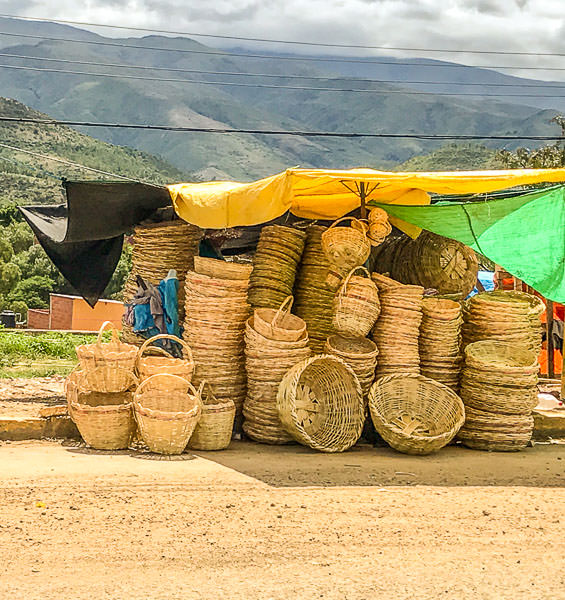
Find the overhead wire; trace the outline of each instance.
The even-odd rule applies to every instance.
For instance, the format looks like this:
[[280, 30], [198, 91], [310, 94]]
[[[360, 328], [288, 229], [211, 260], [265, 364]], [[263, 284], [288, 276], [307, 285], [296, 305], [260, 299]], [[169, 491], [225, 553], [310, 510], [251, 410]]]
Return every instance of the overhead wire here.
[[400, 47], [390, 46], [315, 42], [299, 40], [285, 40], [214, 34], [146, 28], [131, 26], [104, 24], [81, 21], [33, 17], [25, 17], [8, 14], [0, 14], [0, 17], [33, 21], [49, 22], [96, 27], [174, 35], [243, 41], [321, 47], [352, 49], [367, 49], [376, 50], [401, 51], [456, 53], [479, 54], [509, 55], [530, 56], [547, 56], [564, 57], [565, 53], [546, 53], [526, 51], [506, 51], [467, 49], [435, 48], [407, 47]]
[[254, 77], [284, 79], [291, 79], [329, 81], [350, 81], [372, 83], [406, 85], [410, 84], [474, 86], [485, 87], [509, 87], [532, 88], [565, 88], [565, 83], [541, 83], [532, 84], [516, 83], [462, 82], [414, 80], [389, 80], [358, 77], [347, 77], [279, 74], [229, 71], [220, 71], [163, 67], [125, 63], [111, 63], [76, 60], [38, 56], [24, 55], [0, 52], [0, 57], [21, 59], [45, 62], [83, 65], [101, 67], [136, 69], [148, 71], [159, 71], [198, 74], [246, 77]]
[[[32, 39], [47, 41], [59, 41], [71, 43], [133, 49], [138, 50], [151, 50], [165, 52], [174, 52], [184, 54], [193, 54], [219, 56], [225, 58], [247, 58], [289, 61], [308, 62], [337, 63], [390, 65], [397, 65], [414, 67], [453, 68], [460, 68], [470, 67], [486, 69], [500, 69], [546, 71], [565, 71], [565, 67], [553, 67], [510, 65], [476, 65], [449, 63], [420, 63], [396, 61], [383, 61], [366, 58], [328, 57], [313, 56], [313, 57], [264, 54], [241, 53], [229, 51], [212, 51], [183, 48], [162, 48], [164, 47], [91, 40], [79, 40], [52, 36], [28, 34], [0, 31], [0, 36], [9, 36], [17, 38]], [[434, 60], [432, 59], [420, 59], [424, 60]]]
[[241, 129], [193, 127], [161, 125], [95, 122], [85, 121], [46, 119], [0, 116], [0, 122], [27, 124], [60, 125], [79, 127], [92, 127], [147, 130], [178, 132], [234, 134], [272, 135], [284, 135], [310, 137], [363, 138], [374, 138], [442, 140], [521, 140], [544, 141], [555, 141], [564, 140], [563, 136], [519, 135], [499, 135], [459, 134], [435, 134], [401, 133], [344, 132], [318, 131]]
[[280, 85], [253, 83], [195, 80], [172, 78], [160, 78], [137, 75], [106, 73], [100, 73], [87, 71], [8, 65], [1, 64], [0, 69], [5, 69], [78, 75], [93, 77], [99, 77], [160, 82], [165, 83], [173, 83], [235, 87], [262, 88], [281, 90], [365, 93], [385, 95], [390, 94], [437, 96], [466, 96], [508, 98], [512, 97], [527, 98], [565, 98], [565, 95], [545, 94], [506, 94], [475, 92], [445, 92], [417, 91], [400, 89], [386, 90], [359, 88], [345, 88], [298, 86]]

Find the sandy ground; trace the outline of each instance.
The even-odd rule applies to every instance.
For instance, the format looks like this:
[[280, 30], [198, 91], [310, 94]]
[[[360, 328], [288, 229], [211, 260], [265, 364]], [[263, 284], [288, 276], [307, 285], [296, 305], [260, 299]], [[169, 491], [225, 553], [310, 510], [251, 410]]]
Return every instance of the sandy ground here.
[[19, 442], [0, 445], [0, 599], [156, 599], [368, 599], [558, 599], [565, 598], [565, 528], [564, 505], [565, 445], [537, 446], [519, 454], [490, 454], [450, 447], [434, 457], [414, 458], [364, 446], [339, 456], [324, 456], [299, 447], [280, 449], [235, 442], [229, 451], [164, 460], [152, 455], [97, 452], [53, 442]]
[[60, 376], [48, 377], [25, 379], [0, 379], [0, 417], [4, 416], [24, 418], [37, 417], [41, 408], [58, 404], [62, 404], [66, 402], [64, 394], [64, 377]]

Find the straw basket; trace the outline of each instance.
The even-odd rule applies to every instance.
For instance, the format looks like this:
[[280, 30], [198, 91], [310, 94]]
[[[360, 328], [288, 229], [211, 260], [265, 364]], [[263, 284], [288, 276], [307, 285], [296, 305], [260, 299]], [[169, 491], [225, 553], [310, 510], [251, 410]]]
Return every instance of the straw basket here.
[[267, 338], [274, 340], [293, 342], [299, 340], [304, 334], [306, 330], [306, 324], [304, 320], [290, 313], [293, 301], [293, 296], [288, 296], [277, 310], [266, 308], [255, 309], [254, 314], [254, 327], [257, 332]]
[[189, 441], [188, 448], [196, 450], [221, 450], [227, 448], [230, 443], [232, 435], [235, 415], [235, 406], [232, 400], [218, 401], [214, 395], [211, 386], [206, 382], [202, 382], [199, 390], [199, 394], [202, 402], [201, 410], [202, 410], [201, 416]]
[[[85, 376], [81, 371], [76, 370], [65, 380], [65, 391], [68, 404], [69, 415], [77, 427], [81, 436], [89, 447], [100, 450], [111, 450], [126, 449], [131, 442], [136, 429], [132, 406], [133, 394], [128, 391], [113, 393], [104, 393], [87, 391]], [[135, 379], [129, 371], [130, 384], [135, 384]]]
[[[134, 345], [123, 343], [119, 340], [117, 328], [110, 322], [106, 321], [101, 325], [96, 343], [80, 345], [76, 348], [78, 359], [86, 381], [86, 386], [93, 391], [115, 393], [127, 390], [131, 384], [131, 375], [134, 369], [138, 349]], [[102, 343], [102, 334], [109, 326], [112, 330], [112, 340], [108, 343]]]
[[421, 455], [435, 452], [449, 443], [455, 436], [464, 423], [465, 413], [463, 402], [451, 389], [435, 381], [420, 375], [407, 373], [382, 377], [372, 386], [369, 396], [369, 407], [373, 423], [377, 431], [394, 449], [407, 454]]
[[[341, 334], [355, 336], [366, 336], [371, 330], [380, 314], [380, 306], [378, 290], [375, 284], [371, 279], [369, 271], [365, 267], [359, 266], [352, 269], [348, 274], [336, 295], [334, 301], [333, 325], [335, 330]], [[367, 276], [363, 277], [354, 275], [358, 270]]]
[[305, 359], [290, 369], [282, 379], [277, 396], [277, 406], [280, 419], [286, 431], [300, 443], [323, 452], [342, 452], [353, 446], [362, 433], [365, 415], [363, 399], [359, 382], [353, 370], [337, 357], [323, 354]]
[[[137, 355], [136, 364], [136, 370], [139, 377], [142, 380], [159, 373], [165, 373], [177, 375], [185, 380], [190, 382], [194, 369], [194, 362], [191, 349], [185, 341], [172, 335], [166, 334], [160, 334], [146, 340], [139, 350]], [[184, 355], [182, 359], [173, 357], [159, 347], [154, 347], [153, 349], [163, 352], [165, 356], [148, 356], [144, 357], [143, 354], [150, 345], [160, 339], [168, 339], [174, 341], [182, 346]]]
[[[152, 452], [169, 455], [180, 454], [184, 451], [198, 421], [201, 414], [201, 401], [195, 388], [187, 381], [175, 375], [160, 373], [152, 376], [142, 382], [138, 387], [134, 395], [134, 412], [141, 436], [144, 442]], [[184, 392], [180, 388], [181, 382], [184, 386]]]
[[248, 280], [252, 271], [253, 265], [249, 264], [232, 262], [206, 257], [194, 256], [194, 272], [214, 278], [237, 280]]
[[[361, 222], [353, 217], [344, 217], [334, 222], [322, 235], [322, 248], [327, 258], [330, 263], [344, 269], [349, 270], [364, 263], [369, 257], [371, 250], [371, 244], [367, 237], [367, 227]], [[350, 220], [353, 226], [347, 227], [336, 227], [338, 224]]]
[[372, 246], [379, 246], [392, 231], [392, 227], [388, 218], [388, 214], [383, 209], [375, 208], [369, 212], [368, 219], [368, 227], [367, 236]]

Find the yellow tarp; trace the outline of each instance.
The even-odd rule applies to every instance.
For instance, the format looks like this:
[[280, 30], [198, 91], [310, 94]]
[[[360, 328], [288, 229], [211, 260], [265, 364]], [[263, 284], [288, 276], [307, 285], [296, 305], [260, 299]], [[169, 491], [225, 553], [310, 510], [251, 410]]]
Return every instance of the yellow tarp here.
[[[250, 183], [225, 182], [183, 183], [168, 186], [174, 207], [178, 215], [186, 221], [204, 228], [219, 228], [260, 224], [280, 216], [289, 210], [296, 216], [311, 219], [337, 219], [361, 205], [359, 196], [346, 188], [342, 182], [354, 189], [355, 183], [366, 182], [372, 187], [378, 185], [367, 198], [384, 204], [425, 205], [430, 203], [429, 193], [454, 194], [484, 193], [522, 185], [545, 182], [565, 182], [565, 169], [529, 169], [519, 170], [436, 172], [423, 173], [383, 172], [370, 169], [336, 170], [289, 169], [282, 173]], [[415, 234], [418, 229], [399, 221], [395, 223], [409, 234]]]

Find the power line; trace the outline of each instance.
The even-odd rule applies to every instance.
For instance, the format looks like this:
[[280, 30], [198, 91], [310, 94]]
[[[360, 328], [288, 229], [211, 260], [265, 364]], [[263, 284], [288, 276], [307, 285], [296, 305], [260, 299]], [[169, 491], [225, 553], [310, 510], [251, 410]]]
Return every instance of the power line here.
[[82, 127], [95, 127], [121, 129], [131, 129], [178, 132], [237, 134], [270, 135], [285, 135], [309, 137], [363, 138], [377, 138], [439, 140], [521, 140], [544, 141], [556, 141], [563, 140], [563, 136], [517, 135], [492, 135], [458, 134], [373, 133], [343, 132], [313, 131], [240, 129], [192, 127], [158, 125], [113, 123], [29, 118], [0, 116], [0, 122], [6, 122], [28, 124], [59, 125]]
[[[72, 161], [38, 153], [3, 143], [0, 143], [0, 147], [6, 148], [14, 151], [19, 152], [43, 159], [61, 163], [70, 166], [75, 167], [100, 174], [133, 182], [161, 188], [164, 186], [159, 186], [152, 183], [146, 182], [121, 175], [86, 166]], [[39, 120], [35, 120], [36, 123], [42, 123], [43, 121]], [[0, 117], [0, 120], [7, 120], [3, 117]], [[28, 120], [29, 122], [33, 122], [33, 120]]]
[[383, 61], [357, 58], [325, 57], [285, 56], [276, 55], [197, 50], [182, 48], [165, 48], [161, 47], [90, 40], [79, 40], [49, 36], [13, 33], [0, 31], [0, 35], [21, 38], [49, 41], [59, 41], [71, 43], [144, 50], [150, 50], [188, 54], [196, 54], [217, 56], [225, 58], [233, 58], [231, 57], [307, 62], [344, 63], [412, 66], [410, 67], [461, 68], [470, 67], [486, 69], [501, 69], [545, 71], [565, 71], [565, 67], [550, 67], [509, 65], [477, 65], [442, 63], [437, 64], [394, 61]]
[[352, 49], [365, 49], [395, 51], [433, 52], [448, 53], [484, 54], [530, 56], [547, 56], [564, 57], [564, 53], [547, 53], [520, 51], [461, 50], [460, 49], [434, 48], [403, 47], [368, 45], [310, 42], [306, 41], [273, 39], [211, 34], [207, 34], [192, 32], [154, 29], [137, 27], [112, 25], [79, 21], [56, 19], [47, 20], [43, 18], [31, 17], [21, 17], [16, 15], [0, 14], [1, 17], [33, 21], [48, 22], [126, 30], [164, 34], [232, 40], [307, 46]]
[[505, 94], [474, 92], [437, 92], [402, 90], [380, 90], [360, 88], [336, 88], [330, 87], [284, 86], [270, 84], [193, 80], [173, 78], [159, 78], [136, 75], [127, 75], [47, 68], [7, 65], [0, 65], [0, 69], [7, 69], [66, 74], [136, 80], [151, 81], [166, 83], [175, 83], [205, 85], [258, 88], [264, 88], [280, 90], [317, 91], [378, 94], [385, 95], [389, 94], [445, 96], [466, 96], [508, 98], [512, 97], [527, 98], [565, 98], [565, 95], [545, 94]]
[[408, 85], [409, 84], [442, 85], [476, 86], [481, 87], [509, 87], [532, 88], [565, 88], [565, 84], [551, 84], [495, 83], [431, 81], [420, 80], [416, 81], [410, 80], [387, 80], [366, 78], [350, 77], [295, 75], [225, 71], [213, 71], [193, 69], [185, 69], [169, 67], [159, 67], [147, 65], [138, 65], [126, 63], [106, 63], [34, 56], [8, 53], [0, 53], [0, 57], [4, 57], [31, 60], [102, 67], [137, 69], [152, 71], [177, 72], [182, 73], [246, 77], [254, 77], [284, 79], [314, 80], [329, 81], [354, 81], [370, 83]]

